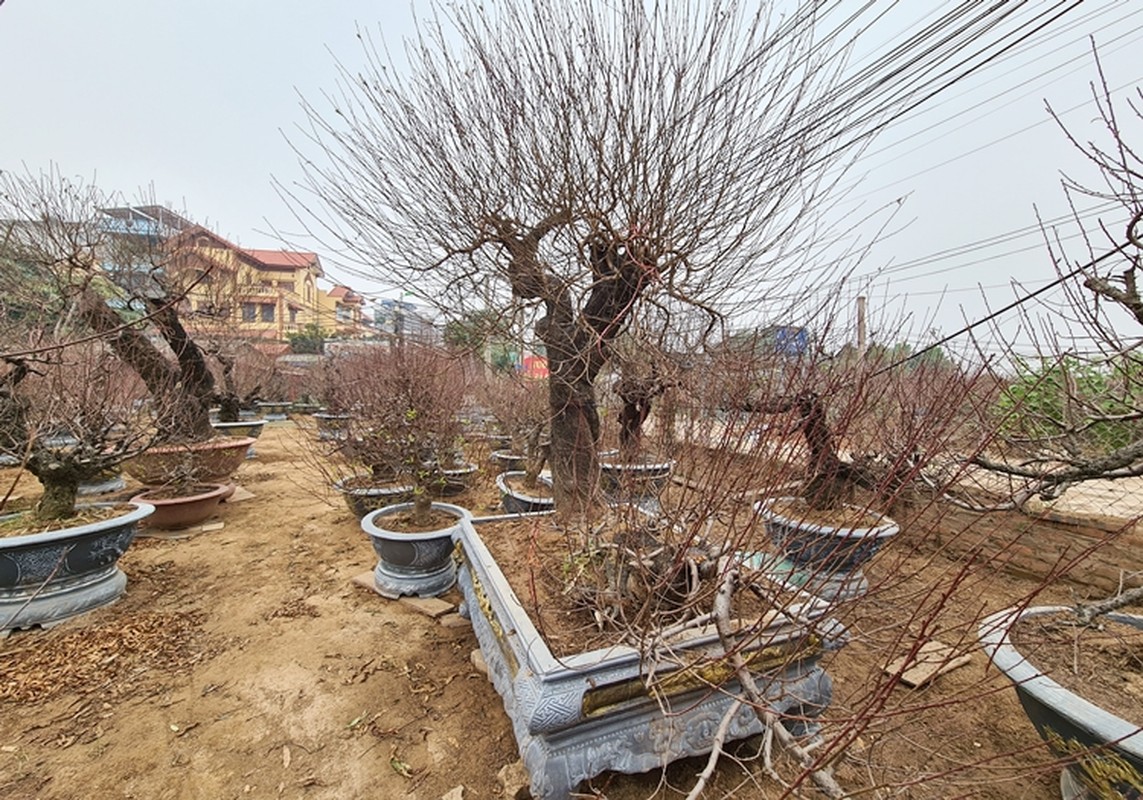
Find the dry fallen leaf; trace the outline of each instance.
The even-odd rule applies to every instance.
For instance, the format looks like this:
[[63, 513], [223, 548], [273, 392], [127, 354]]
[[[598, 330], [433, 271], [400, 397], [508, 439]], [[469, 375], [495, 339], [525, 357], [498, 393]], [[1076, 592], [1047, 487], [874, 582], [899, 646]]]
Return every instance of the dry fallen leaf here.
[[291, 761], [291, 752], [288, 746], [283, 746], [281, 755], [282, 759], [283, 768], [288, 769], [290, 765]]
[[413, 777], [410, 765], [394, 756], [390, 758], [390, 765], [393, 770], [403, 777], [407, 778], [411, 778]]

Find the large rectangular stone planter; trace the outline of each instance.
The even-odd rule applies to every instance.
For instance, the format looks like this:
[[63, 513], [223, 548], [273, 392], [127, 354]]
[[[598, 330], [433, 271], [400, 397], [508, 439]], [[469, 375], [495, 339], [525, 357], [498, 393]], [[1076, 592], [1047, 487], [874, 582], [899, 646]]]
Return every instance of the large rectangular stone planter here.
[[[565, 800], [580, 782], [608, 770], [632, 774], [660, 767], [680, 758], [709, 753], [712, 737], [740, 689], [731, 669], [718, 656], [721, 651], [713, 626], [695, 630], [650, 654], [622, 644], [556, 659], [537, 630], [472, 523], [465, 518], [457, 535], [458, 585], [464, 596], [463, 613], [470, 618], [490, 675], [511, 720], [523, 761], [530, 775], [532, 795], [539, 800]], [[831, 680], [818, 664], [822, 651], [834, 644], [779, 615], [744, 652], [770, 705], [797, 736], [817, 729], [812, 720], [828, 706], [832, 692]], [[727, 740], [737, 740], [763, 731], [755, 710], [744, 704], [734, 718]], [[822, 626], [845, 635], [839, 624]]]

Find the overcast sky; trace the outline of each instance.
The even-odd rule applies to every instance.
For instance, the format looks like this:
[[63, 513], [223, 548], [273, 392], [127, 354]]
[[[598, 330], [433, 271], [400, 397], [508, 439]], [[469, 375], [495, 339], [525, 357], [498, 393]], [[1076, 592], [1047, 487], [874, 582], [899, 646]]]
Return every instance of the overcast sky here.
[[[200, 0], [178, 3], [149, 0], [6, 0], [0, 8], [0, 168], [41, 170], [53, 163], [66, 175], [80, 175], [133, 198], [141, 189], [246, 247], [278, 247], [271, 230], [294, 227], [290, 213], [273, 188], [272, 176], [289, 184], [300, 172], [283, 134], [304, 121], [298, 95], [316, 99], [336, 82], [335, 55], [352, 66], [360, 62], [355, 26], [379, 26], [391, 42], [410, 32], [413, 13], [407, 0], [299, 2], [292, 0]], [[978, 287], [984, 287], [996, 306], [1012, 298], [1011, 282], [1018, 279], [1031, 288], [1054, 277], [1034, 222], [1033, 203], [1049, 218], [1065, 213], [1059, 170], [1083, 171], [1083, 163], [1045, 112], [1047, 99], [1082, 139], [1095, 134], [1089, 84], [1096, 76], [1088, 37], [1095, 37], [1109, 82], [1121, 97], [1143, 82], [1143, 63], [1137, 57], [1143, 37], [1143, 4], [1133, 0], [1090, 0], [1034, 39], [885, 132], [861, 160], [851, 194], [869, 209], [904, 197], [900, 220], [911, 224], [869, 254], [850, 293], [867, 293], [874, 309], [893, 307], [913, 316], [915, 337], [931, 324], [947, 332], [986, 312]], [[920, 0], [901, 4], [864, 46], [871, 53], [887, 48], [945, 4]], [[337, 278], [336, 262], [326, 258], [327, 271]]]

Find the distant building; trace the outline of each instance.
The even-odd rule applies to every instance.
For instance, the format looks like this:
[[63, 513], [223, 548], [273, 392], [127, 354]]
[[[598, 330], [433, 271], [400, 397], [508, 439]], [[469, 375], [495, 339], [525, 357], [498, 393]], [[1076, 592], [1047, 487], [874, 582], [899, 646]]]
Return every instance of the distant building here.
[[442, 340], [442, 334], [417, 304], [397, 299], [383, 298], [378, 300], [374, 308], [373, 317], [375, 332], [382, 337], [425, 344], [439, 344]]

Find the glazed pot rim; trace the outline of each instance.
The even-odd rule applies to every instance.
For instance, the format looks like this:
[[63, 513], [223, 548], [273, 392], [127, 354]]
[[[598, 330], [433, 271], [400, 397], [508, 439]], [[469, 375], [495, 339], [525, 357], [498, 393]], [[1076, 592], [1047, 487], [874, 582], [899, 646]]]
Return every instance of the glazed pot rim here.
[[435, 501], [431, 504], [433, 509], [453, 514], [456, 518], [455, 522], [436, 530], [411, 532], [391, 531], [376, 524], [378, 520], [412, 509], [415, 503], [409, 502], [385, 506], [369, 513], [361, 519], [360, 526], [365, 533], [372, 537], [387, 539], [393, 536], [398, 536], [405, 541], [412, 541], [438, 539], [443, 536], [451, 536], [463, 520], [473, 518], [470, 510], [457, 505]]
[[[12, 547], [41, 544], [99, 532], [103, 530], [137, 523], [155, 512], [155, 505], [143, 502], [137, 503], [131, 502], [136, 508], [116, 517], [86, 524], [37, 533], [0, 538], [0, 551]], [[122, 503], [87, 503], [77, 507], [111, 507]], [[15, 515], [2, 515], [6, 517]]]
[[[231, 449], [245, 449], [257, 441], [255, 437], [221, 437], [201, 442], [158, 445], [150, 447], [135, 458], [144, 457], [149, 454], [164, 455], [188, 452], [194, 452]], [[240, 424], [249, 424], [254, 421], [249, 421]]]
[[[1021, 654], [1011, 641], [1009, 634], [1011, 626], [1024, 617], [1037, 616], [1065, 612], [1074, 612], [1074, 608], [1066, 606], [1035, 606], [1023, 608], [1010, 607], [985, 618], [979, 625], [978, 637], [988, 658], [1013, 684], [1056, 712], [1081, 727], [1104, 739], [1115, 748], [1124, 751], [1136, 759], [1143, 760], [1143, 729], [1123, 719], [1064, 687], [1043, 673]], [[1143, 627], [1143, 616], [1109, 612], [1105, 616], [1109, 619], [1137, 627]]]
[[226, 483], [203, 482], [194, 484], [196, 489], [201, 489], [209, 487], [209, 489], [195, 494], [163, 498], [149, 498], [148, 495], [157, 492], [167, 491], [169, 487], [152, 487], [132, 497], [130, 502], [142, 502], [158, 507], [190, 503], [220, 497], [230, 489], [230, 484]]
[[784, 496], [757, 500], [753, 506], [756, 513], [768, 521], [790, 526], [807, 533], [828, 535], [844, 539], [875, 539], [886, 538], [896, 535], [899, 531], [899, 525], [889, 517], [863, 508], [868, 514], [879, 517], [880, 521], [876, 525], [839, 527], [809, 522], [802, 519], [787, 517], [771, 509], [771, 504], [801, 499], [793, 496]]
[[[526, 471], [510, 470], [497, 474], [495, 481], [496, 485], [501, 492], [505, 493], [528, 502], [536, 503], [553, 504], [554, 498], [527, 494], [526, 492], [508, 488], [506, 480], [511, 477], [526, 476]], [[552, 487], [552, 479], [542, 475], [537, 478], [540, 482], [545, 483], [548, 487]]]
[[677, 463], [674, 459], [659, 461], [627, 462], [609, 460], [618, 456], [618, 453], [614, 456], [599, 457], [600, 470], [608, 470], [628, 472], [667, 472], [672, 471]]

